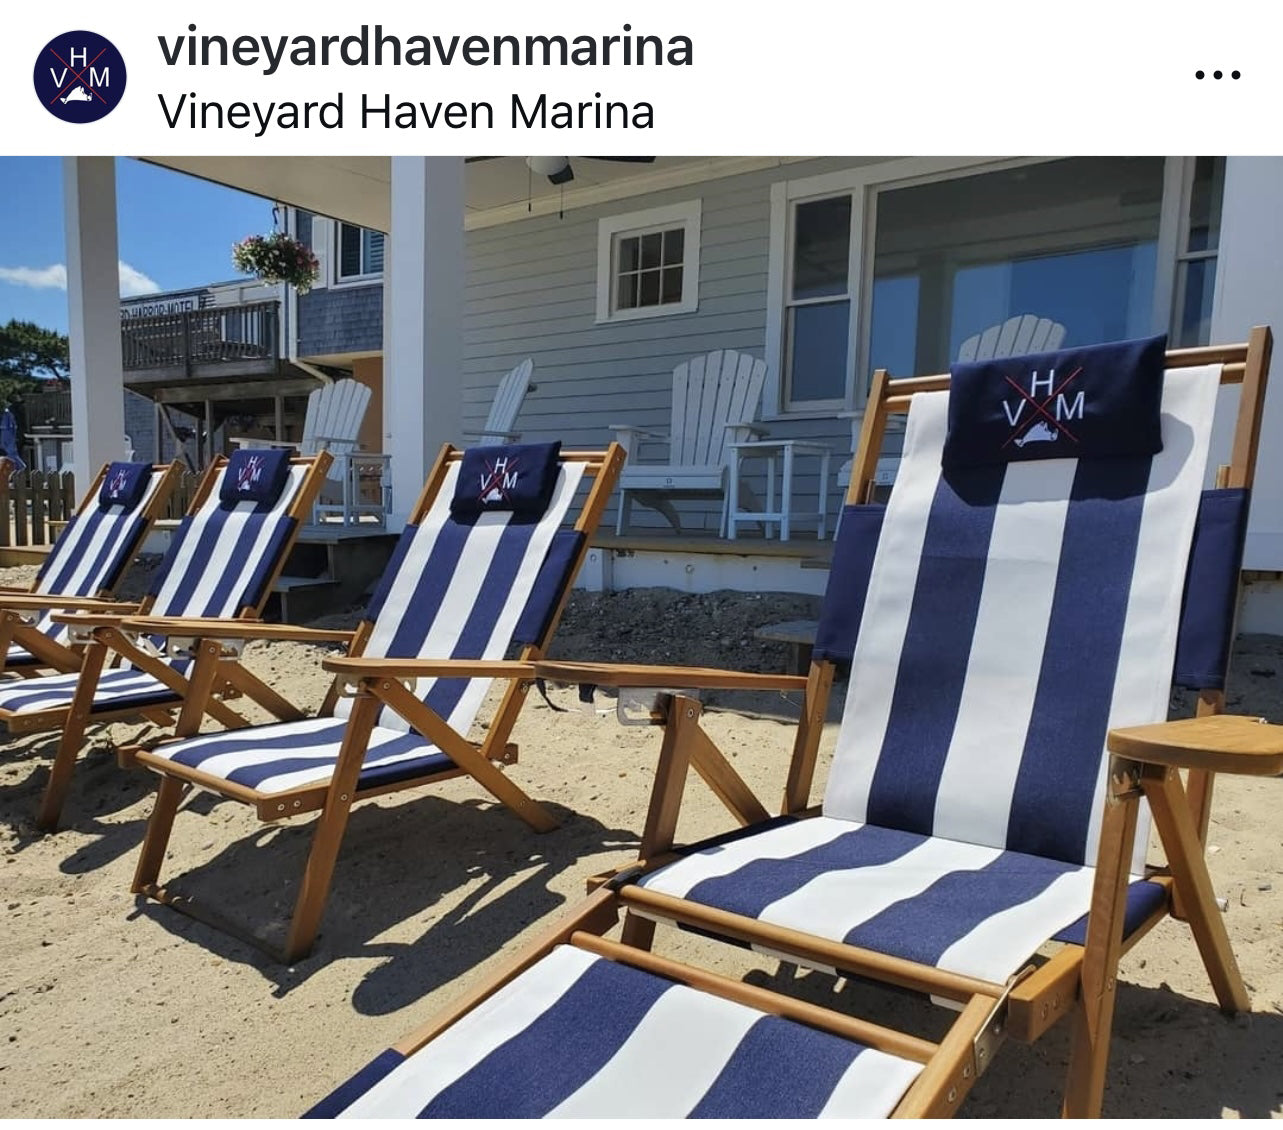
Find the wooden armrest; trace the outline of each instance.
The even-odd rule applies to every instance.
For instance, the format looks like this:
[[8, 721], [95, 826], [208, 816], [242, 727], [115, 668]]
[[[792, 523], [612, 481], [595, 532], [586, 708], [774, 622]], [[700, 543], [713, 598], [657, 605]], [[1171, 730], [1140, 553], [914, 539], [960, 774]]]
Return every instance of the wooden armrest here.
[[155, 635], [223, 639], [266, 639], [300, 642], [350, 642], [355, 633], [350, 630], [309, 628], [295, 625], [270, 623], [249, 619], [185, 618], [177, 617], [144, 617], [127, 617], [121, 626], [144, 634]]
[[134, 603], [124, 603], [87, 597], [60, 596], [56, 594], [41, 595], [11, 594], [0, 597], [0, 608], [16, 611], [58, 609], [91, 611], [126, 615], [137, 611], [138, 605]]
[[329, 657], [321, 663], [325, 670], [355, 678], [484, 677], [513, 678], [533, 678], [536, 672], [533, 664], [517, 661], [495, 660], [443, 660], [366, 657]]
[[1111, 730], [1108, 736], [1108, 748], [1114, 754], [1147, 763], [1175, 767], [1264, 776], [1283, 774], [1283, 726], [1265, 724], [1263, 719], [1232, 715], [1210, 715], [1196, 718]]
[[117, 627], [121, 625], [125, 616], [131, 610], [127, 609], [122, 612], [96, 612], [84, 611], [76, 612], [56, 613], [50, 618], [56, 623], [70, 625], [83, 628]]
[[566, 683], [589, 683], [609, 687], [769, 690], [805, 690], [808, 681], [806, 677], [781, 674], [736, 672], [711, 668], [658, 665], [637, 665], [551, 661], [541, 660], [534, 664], [535, 674], [540, 677]]

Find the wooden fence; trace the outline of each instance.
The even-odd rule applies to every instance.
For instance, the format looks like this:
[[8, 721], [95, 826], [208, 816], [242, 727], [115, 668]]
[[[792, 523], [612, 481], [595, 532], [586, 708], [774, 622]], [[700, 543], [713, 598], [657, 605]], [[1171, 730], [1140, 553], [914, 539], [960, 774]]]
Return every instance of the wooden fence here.
[[60, 525], [50, 529], [49, 523], [63, 523], [74, 514], [77, 501], [72, 473], [25, 471], [10, 475], [6, 483], [0, 476], [0, 547], [42, 545], [52, 542]]
[[[74, 515], [78, 503], [73, 473], [25, 471], [10, 475], [6, 481], [0, 474], [0, 548], [48, 545], [55, 541], [64, 524]], [[179, 519], [186, 512], [202, 476], [191, 472], [182, 474], [170, 498], [164, 518]]]

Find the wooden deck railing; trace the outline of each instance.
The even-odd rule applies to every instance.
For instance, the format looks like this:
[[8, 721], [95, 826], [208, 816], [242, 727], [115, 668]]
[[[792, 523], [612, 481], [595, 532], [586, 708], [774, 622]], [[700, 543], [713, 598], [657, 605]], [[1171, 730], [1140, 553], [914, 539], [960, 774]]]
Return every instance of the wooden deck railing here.
[[197, 366], [231, 363], [248, 360], [276, 360], [279, 356], [279, 304], [270, 301], [125, 320], [121, 324], [123, 369], [127, 372], [154, 369], [183, 368], [190, 375]]

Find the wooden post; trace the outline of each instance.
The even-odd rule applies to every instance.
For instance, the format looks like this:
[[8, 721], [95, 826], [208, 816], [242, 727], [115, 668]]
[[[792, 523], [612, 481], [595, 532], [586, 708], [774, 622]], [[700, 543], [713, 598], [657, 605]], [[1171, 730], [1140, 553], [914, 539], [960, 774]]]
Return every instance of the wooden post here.
[[14, 544], [18, 546], [25, 546], [29, 544], [27, 523], [28, 519], [28, 484], [31, 473], [23, 473], [13, 477], [13, 510]]
[[46, 543], [45, 528], [46, 495], [52, 486], [51, 477], [37, 471], [31, 474], [32, 483], [31, 524], [32, 545], [42, 545]]
[[11, 489], [12, 477], [6, 476], [0, 479], [0, 547], [7, 547], [11, 545], [15, 523]]

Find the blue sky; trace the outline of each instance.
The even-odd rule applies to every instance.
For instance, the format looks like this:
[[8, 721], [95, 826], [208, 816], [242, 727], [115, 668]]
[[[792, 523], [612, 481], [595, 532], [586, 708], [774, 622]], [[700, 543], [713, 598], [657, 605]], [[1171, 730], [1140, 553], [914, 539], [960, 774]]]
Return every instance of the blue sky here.
[[[272, 229], [271, 202], [128, 158], [116, 159], [119, 244], [123, 295], [191, 287], [239, 277], [230, 260], [231, 243], [251, 233]], [[61, 158], [0, 157], [0, 325], [15, 317], [66, 333], [68, 316], [65, 283], [65, 254]]]

